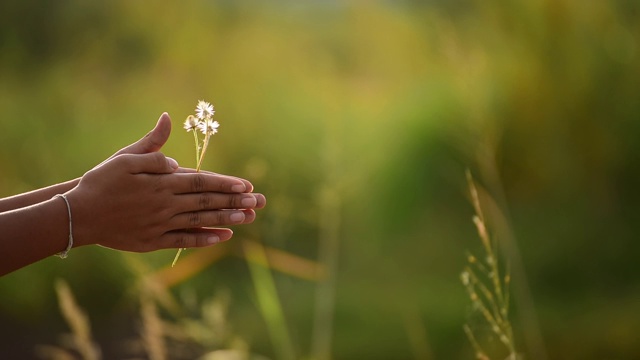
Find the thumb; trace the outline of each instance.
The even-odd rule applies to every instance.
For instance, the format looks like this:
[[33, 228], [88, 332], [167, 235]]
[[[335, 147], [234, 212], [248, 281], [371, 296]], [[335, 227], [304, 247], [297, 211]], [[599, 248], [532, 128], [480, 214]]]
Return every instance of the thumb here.
[[115, 157], [124, 162], [124, 166], [127, 172], [134, 174], [146, 173], [155, 174], [162, 174], [173, 173], [179, 166], [175, 160], [159, 152], [153, 152], [145, 154], [125, 154]]
[[142, 138], [136, 142], [118, 151], [115, 155], [124, 154], [144, 154], [159, 151], [169, 138], [171, 131], [171, 120], [168, 113], [164, 112], [159, 118], [155, 127], [147, 134]]

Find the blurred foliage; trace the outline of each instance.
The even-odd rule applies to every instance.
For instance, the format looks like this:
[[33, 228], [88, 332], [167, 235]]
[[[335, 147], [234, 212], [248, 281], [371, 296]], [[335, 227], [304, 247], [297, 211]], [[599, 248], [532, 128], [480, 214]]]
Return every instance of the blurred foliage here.
[[[249, 178], [269, 202], [254, 225], [237, 228], [231, 247], [248, 238], [311, 260], [316, 259], [325, 224], [327, 196], [340, 198], [334, 217], [339, 219], [339, 249], [331, 256], [338, 260], [332, 354], [336, 359], [429, 357], [440, 359], [471, 359], [474, 354], [461, 329], [471, 311], [458, 275], [465, 263], [465, 250], [479, 248], [471, 219], [473, 209], [466, 196], [464, 170], [468, 167], [508, 215], [516, 237], [548, 355], [552, 358], [639, 358], [640, 273], [637, 267], [640, 190], [640, 122], [640, 3], [626, 0], [604, 2], [568, 0], [344, 1], [200, 1], [151, 3], [130, 1], [27, 1], [0, 3], [0, 196], [6, 196], [76, 177], [149, 130], [163, 110], [173, 116], [174, 134], [162, 151], [186, 166], [194, 166], [192, 138], [179, 126], [200, 98], [214, 103], [221, 129], [211, 143], [205, 169]], [[79, 248], [66, 261], [50, 258], [0, 279], [0, 326], [4, 355], [29, 359], [37, 344], [51, 343], [66, 330], [56, 306], [54, 278], [65, 278], [91, 319], [95, 338], [117, 355], [120, 342], [136, 331], [139, 302], [131, 290], [141, 275], [130, 267], [125, 255], [101, 248]], [[225, 257], [172, 289], [177, 292], [190, 289], [205, 299], [223, 288], [233, 294], [228, 317], [235, 331], [259, 354], [275, 356], [245, 262], [235, 257]], [[298, 357], [311, 355], [315, 282], [275, 271], [273, 275]], [[154, 272], [172, 261], [174, 250], [134, 256]], [[516, 303], [516, 342], [521, 332]], [[521, 337], [519, 349], [528, 350]]]

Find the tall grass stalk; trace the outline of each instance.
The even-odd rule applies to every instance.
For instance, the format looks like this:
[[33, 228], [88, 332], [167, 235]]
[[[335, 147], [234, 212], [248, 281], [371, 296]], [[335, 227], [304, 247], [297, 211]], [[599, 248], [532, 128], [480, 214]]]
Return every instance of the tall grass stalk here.
[[323, 156], [326, 179], [319, 193], [319, 239], [318, 260], [325, 270], [325, 277], [317, 284], [315, 303], [315, 311], [311, 353], [311, 357], [315, 360], [328, 360], [332, 358], [332, 346], [339, 252], [340, 248], [341, 205], [340, 191], [344, 174], [339, 171], [339, 162], [341, 158], [341, 149], [339, 135], [342, 133], [338, 127], [341, 123], [337, 121], [327, 121], [327, 125]]
[[335, 308], [337, 273], [339, 247], [340, 211], [340, 201], [335, 190], [326, 187], [321, 194], [320, 207], [319, 261], [325, 269], [325, 277], [318, 283], [316, 291], [316, 305], [313, 334], [312, 357], [316, 360], [327, 360], [331, 358], [333, 330], [333, 323]]
[[292, 360], [296, 358], [293, 343], [290, 336], [282, 307], [264, 248], [259, 242], [243, 242], [244, 249], [252, 278], [258, 301], [260, 310], [265, 320], [277, 359], [288, 360]]
[[[473, 221], [475, 225], [484, 250], [484, 259], [479, 259], [468, 253], [467, 258], [468, 263], [461, 275], [461, 280], [467, 291], [473, 306], [474, 310], [478, 311], [489, 326], [492, 332], [504, 346], [508, 353], [507, 359], [512, 360], [517, 359], [517, 354], [512, 326], [509, 317], [509, 294], [510, 276], [508, 269], [506, 273], [503, 277], [497, 242], [490, 237], [487, 229], [485, 217], [474, 181], [469, 171], [467, 171], [467, 177], [471, 198], [475, 211]], [[469, 325], [465, 325], [464, 330], [476, 353], [478, 359], [490, 359], [474, 336], [473, 331]]]
[[150, 298], [149, 294], [142, 294], [140, 298], [141, 304], [142, 327], [141, 336], [142, 344], [150, 360], [163, 360], [167, 359], [167, 348], [164, 338], [163, 323], [158, 313], [155, 302]]
[[[77, 304], [69, 285], [63, 280], [57, 280], [55, 287], [58, 298], [60, 310], [71, 331], [70, 335], [64, 343], [67, 348], [77, 351], [83, 360], [97, 360], [101, 359], [101, 352], [97, 344], [93, 341], [90, 324], [88, 317], [82, 309]], [[63, 349], [58, 349], [59, 353], [67, 352]]]
[[[486, 200], [487, 210], [492, 212], [491, 216], [496, 233], [500, 238], [500, 249], [509, 260], [514, 303], [518, 305], [518, 318], [521, 326], [526, 352], [530, 358], [538, 360], [545, 360], [549, 359], [539, 323], [535, 303], [531, 292], [521, 254], [516, 238], [512, 229], [507, 199], [496, 162], [496, 148], [495, 141], [487, 141], [477, 150], [476, 155], [479, 168], [488, 190], [481, 188], [477, 189], [482, 199]], [[492, 196], [482, 196], [482, 190], [490, 192]]]

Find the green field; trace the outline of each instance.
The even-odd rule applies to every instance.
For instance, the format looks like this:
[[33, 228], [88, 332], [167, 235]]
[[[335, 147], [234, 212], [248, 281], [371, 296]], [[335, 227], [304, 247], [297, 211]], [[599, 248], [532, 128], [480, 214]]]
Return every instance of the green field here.
[[[218, 359], [231, 354], [257, 359], [475, 359], [474, 349], [462, 330], [465, 323], [474, 329], [491, 359], [504, 360], [506, 352], [471, 302], [460, 278], [470, 252], [484, 261], [465, 172], [469, 170], [477, 182], [489, 231], [501, 253], [500, 262], [511, 275], [510, 317], [517, 351], [527, 359], [640, 359], [640, 210], [640, 3], [632, 1], [525, 0], [387, 1], [246, 1], [202, 0], [178, 2], [28, 0], [0, 4], [0, 198], [77, 177], [150, 130], [164, 110], [172, 116], [173, 134], [162, 151], [187, 167], [195, 167], [192, 136], [181, 125], [201, 98], [214, 104], [221, 131], [211, 141], [202, 169], [245, 177], [269, 200], [254, 224], [235, 228], [234, 240], [209, 249], [187, 250], [172, 270], [173, 250], [144, 254], [121, 253], [100, 247], [73, 248], [66, 260], [53, 257], [0, 278], [0, 351], [7, 359], [92, 358], [79, 349], [93, 341], [106, 359]], [[91, 325], [90, 339], [73, 332], [58, 304], [65, 281]]]

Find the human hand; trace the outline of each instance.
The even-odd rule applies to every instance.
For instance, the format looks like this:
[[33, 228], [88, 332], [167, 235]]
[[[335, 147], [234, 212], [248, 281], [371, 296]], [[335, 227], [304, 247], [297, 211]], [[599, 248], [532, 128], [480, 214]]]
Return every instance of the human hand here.
[[[160, 151], [168, 139], [171, 133], [171, 118], [165, 111], [158, 120], [154, 128], [142, 138], [136, 142], [121, 149], [105, 161], [107, 161], [119, 155], [126, 154], [143, 154]], [[200, 170], [205, 173], [228, 177], [242, 181], [245, 184], [246, 188], [245, 192], [253, 192], [253, 185], [248, 181], [244, 179], [227, 175], [219, 174], [212, 172]], [[196, 169], [179, 167], [176, 171], [177, 172], [195, 173]]]
[[97, 244], [121, 250], [143, 252], [166, 248], [183, 248], [204, 246], [227, 240], [233, 235], [230, 229], [212, 227], [251, 223], [255, 218], [255, 209], [264, 207], [266, 200], [262, 194], [253, 194], [253, 185], [244, 179], [202, 171], [197, 174], [194, 169], [180, 168], [175, 161], [158, 152], [166, 142], [171, 132], [171, 121], [167, 113], [163, 113], [152, 131], [138, 141], [122, 149], [83, 176], [78, 186], [68, 193], [73, 213], [74, 236], [77, 246]]
[[206, 246], [230, 239], [233, 233], [230, 229], [209, 227], [251, 223], [256, 218], [254, 209], [264, 207], [266, 200], [262, 194], [245, 193], [247, 187], [243, 181], [229, 177], [205, 173], [177, 173], [178, 163], [158, 152], [146, 154], [120, 154], [101, 164], [84, 175], [77, 187], [66, 194], [72, 210], [74, 240], [78, 246], [96, 244], [124, 251], [144, 252], [167, 248], [185, 248]]

